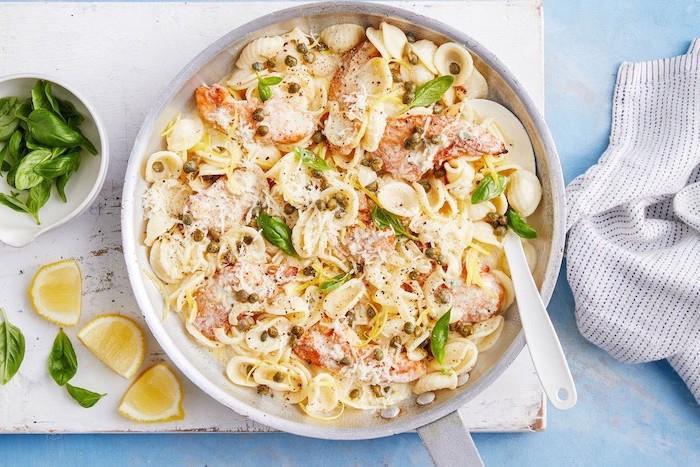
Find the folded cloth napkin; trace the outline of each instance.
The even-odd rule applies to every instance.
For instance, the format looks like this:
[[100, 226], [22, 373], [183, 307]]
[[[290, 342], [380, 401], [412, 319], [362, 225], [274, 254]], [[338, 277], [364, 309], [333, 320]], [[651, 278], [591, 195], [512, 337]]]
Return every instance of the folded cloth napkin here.
[[610, 144], [598, 163], [573, 181], [567, 188], [569, 206], [568, 219], [567, 274], [575, 299], [578, 328], [585, 337], [621, 361], [634, 363], [652, 361], [666, 358], [687, 384], [696, 399], [700, 404], [700, 39], [696, 39], [687, 54], [672, 58], [639, 63], [625, 63], [619, 68], [614, 96]]

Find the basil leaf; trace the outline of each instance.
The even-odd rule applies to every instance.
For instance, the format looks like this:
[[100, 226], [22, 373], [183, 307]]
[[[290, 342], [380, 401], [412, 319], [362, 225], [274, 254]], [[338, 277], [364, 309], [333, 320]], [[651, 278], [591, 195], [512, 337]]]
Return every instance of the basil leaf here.
[[40, 108], [32, 111], [29, 115], [27, 121], [30, 136], [37, 142], [52, 147], [73, 147], [82, 145], [84, 138], [81, 133], [71, 127], [58, 115], [52, 111], [47, 109]]
[[434, 356], [438, 363], [442, 364], [445, 356], [445, 347], [447, 342], [448, 336], [450, 316], [451, 308], [440, 317], [436, 323], [431, 333], [430, 344], [431, 353]]
[[83, 388], [77, 387], [67, 383], [66, 386], [68, 392], [71, 396], [75, 400], [84, 408], [89, 408], [95, 405], [105, 394], [101, 394], [93, 392]]
[[79, 153], [75, 152], [43, 161], [36, 165], [33, 170], [37, 174], [45, 178], [52, 179], [65, 174], [71, 171], [75, 164], [75, 158], [80, 158]]
[[10, 166], [15, 166], [22, 157], [22, 150], [23, 134], [21, 130], [15, 130], [9, 140], [7, 146], [7, 161]]
[[259, 78], [258, 81], [258, 92], [260, 99], [264, 102], [268, 100], [272, 97], [272, 92], [270, 86], [279, 84], [282, 80], [282, 78], [278, 76], [267, 76], [269, 77]]
[[32, 105], [34, 109], [50, 109], [51, 106], [47, 99], [44, 88], [45, 81], [41, 80], [37, 80], [32, 89], [31, 92]]
[[506, 185], [506, 177], [502, 175], [498, 174], [498, 179], [495, 181], [493, 177], [490, 173], [483, 178], [471, 196], [471, 204], [477, 204], [492, 199], [501, 195], [505, 189]]
[[34, 172], [34, 167], [40, 163], [45, 161], [51, 158], [51, 152], [46, 149], [38, 149], [29, 153], [22, 159], [17, 167], [15, 175], [14, 186], [19, 190], [25, 190], [37, 185], [43, 181], [43, 177]]
[[8, 124], [17, 117], [15, 115], [15, 110], [17, 106], [17, 97], [6, 97], [4, 98], [0, 98], [0, 126], [4, 126]]
[[0, 384], [4, 385], [12, 379], [19, 369], [23, 360], [25, 352], [25, 340], [21, 331], [15, 326], [10, 323], [3, 309], [0, 309]]
[[294, 150], [295, 156], [301, 160], [302, 164], [312, 169], [321, 171], [330, 170], [331, 166], [324, 160], [317, 156], [312, 152], [306, 149], [302, 149], [297, 147]]
[[71, 341], [61, 328], [55, 339], [48, 361], [48, 369], [50, 374], [56, 383], [61, 386], [65, 385], [77, 372], [77, 358], [71, 342]]
[[507, 209], [506, 215], [508, 220], [508, 224], [511, 229], [517, 234], [521, 237], [528, 239], [532, 239], [537, 238], [537, 234], [536, 230], [527, 223], [517, 212], [510, 208]]
[[60, 114], [68, 124], [74, 128], [76, 128], [82, 124], [84, 120], [83, 116], [75, 107], [70, 101], [58, 99], [59, 112]]
[[49, 198], [52, 184], [51, 180], [44, 179], [41, 183], [31, 188], [29, 192], [29, 197], [27, 202], [27, 206], [32, 216], [37, 224], [41, 224], [38, 213], [41, 208], [45, 205]]
[[31, 214], [31, 213], [27, 205], [15, 196], [5, 195], [7, 194], [0, 193], [0, 204], [1, 204], [17, 212], [23, 212]]
[[375, 205], [371, 212], [371, 216], [374, 223], [378, 228], [391, 228], [396, 236], [403, 236], [415, 240], [416, 238], [401, 222], [397, 216], [383, 208], [377, 205]]
[[409, 104], [409, 109], [416, 107], [427, 107], [438, 101], [454, 82], [454, 77], [450, 75], [443, 75], [427, 82], [417, 88], [413, 99]]
[[28, 98], [15, 107], [14, 113], [15, 117], [23, 121], [26, 121], [28, 117], [32, 110], [32, 101]]
[[282, 78], [278, 76], [268, 76], [263, 78], [262, 79], [261, 77], [260, 82], [267, 86], [276, 85], [282, 82]]
[[319, 286], [320, 290], [325, 292], [329, 292], [336, 289], [349, 280], [352, 276], [350, 272], [346, 272], [348, 273], [343, 273], [339, 274], [328, 280], [323, 282]]
[[60, 197], [63, 202], [67, 202], [67, 198], [65, 192], [65, 188], [69, 180], [74, 173], [79, 169], [80, 165], [81, 159], [77, 153], [74, 153], [72, 158], [74, 164], [71, 170], [65, 174], [60, 176], [56, 178], [56, 187]]
[[257, 224], [262, 230], [262, 235], [267, 241], [276, 246], [290, 256], [297, 256], [291, 238], [291, 230], [281, 218], [264, 214], [260, 214], [257, 218]]
[[[44, 89], [43, 89], [46, 100], [52, 110], [56, 113], [62, 116], [60, 110], [60, 105], [56, 98], [55, 99], [52, 93], [51, 83], [45, 80], [44, 85]], [[64, 119], [65, 121], [65, 116]]]

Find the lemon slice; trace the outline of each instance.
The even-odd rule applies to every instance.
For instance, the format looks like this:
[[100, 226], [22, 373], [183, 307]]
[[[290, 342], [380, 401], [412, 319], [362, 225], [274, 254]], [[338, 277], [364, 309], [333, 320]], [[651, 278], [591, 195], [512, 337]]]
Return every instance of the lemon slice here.
[[35, 311], [43, 318], [49, 321], [62, 326], [73, 326], [79, 321], [81, 310], [82, 278], [77, 260], [69, 259], [42, 266], [35, 274], [29, 288], [29, 297]]
[[137, 422], [163, 422], [184, 419], [184, 413], [182, 402], [182, 391], [181, 386], [177, 378], [167, 365], [160, 363], [147, 370], [133, 383], [124, 396], [118, 410], [122, 416]]
[[120, 315], [110, 314], [100, 316], [92, 320], [79, 331], [78, 337], [93, 354], [106, 365], [120, 375], [128, 379], [135, 375], [143, 362], [145, 354], [145, 339], [142, 331], [138, 324], [131, 319]]

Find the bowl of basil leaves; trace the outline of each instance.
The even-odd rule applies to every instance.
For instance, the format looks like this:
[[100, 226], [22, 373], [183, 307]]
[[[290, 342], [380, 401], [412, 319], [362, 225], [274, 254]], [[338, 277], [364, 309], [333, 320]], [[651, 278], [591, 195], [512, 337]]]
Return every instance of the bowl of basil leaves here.
[[50, 77], [33, 75], [13, 75], [0, 78], [0, 242], [17, 247], [24, 246], [41, 234], [67, 222], [85, 211], [98, 195], [106, 175], [108, 163], [108, 143], [106, 133], [100, 119], [88, 102], [68, 86]]

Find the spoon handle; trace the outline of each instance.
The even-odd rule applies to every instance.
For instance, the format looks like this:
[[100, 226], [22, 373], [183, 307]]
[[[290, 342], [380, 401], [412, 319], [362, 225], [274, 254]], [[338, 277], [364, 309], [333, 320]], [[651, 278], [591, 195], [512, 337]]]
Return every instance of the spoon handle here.
[[531, 274], [522, 246], [520, 239], [515, 233], [509, 230], [504, 241], [504, 247], [510, 271], [523, 329], [533, 363], [545, 392], [554, 407], [561, 410], [569, 409], [577, 403], [577, 394], [574, 382], [561, 346], [555, 331]]

